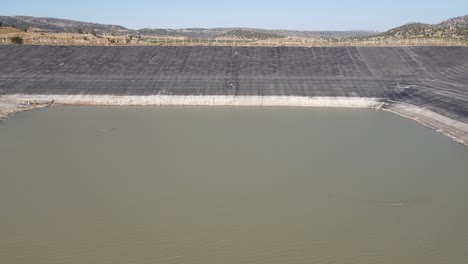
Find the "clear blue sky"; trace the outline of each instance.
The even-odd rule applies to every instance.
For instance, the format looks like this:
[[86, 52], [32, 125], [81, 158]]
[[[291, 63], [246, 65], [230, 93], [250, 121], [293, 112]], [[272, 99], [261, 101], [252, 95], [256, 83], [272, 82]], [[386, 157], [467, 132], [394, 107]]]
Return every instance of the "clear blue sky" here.
[[324, 0], [318, 1], [308, 0], [233, 0], [229, 1], [201, 0], [132, 0], [81, 0], [77, 1], [59, 0], [6, 0], [1, 4], [0, 15], [20, 15], [53, 17], [109, 24], [116, 24], [135, 29], [146, 27], [156, 28], [215, 27], [251, 27], [273, 29], [324, 30], [350, 30], [357, 29], [383, 31], [410, 22], [437, 23], [449, 18], [468, 14], [468, 0], [356, 0], [352, 1], [340, 0]]

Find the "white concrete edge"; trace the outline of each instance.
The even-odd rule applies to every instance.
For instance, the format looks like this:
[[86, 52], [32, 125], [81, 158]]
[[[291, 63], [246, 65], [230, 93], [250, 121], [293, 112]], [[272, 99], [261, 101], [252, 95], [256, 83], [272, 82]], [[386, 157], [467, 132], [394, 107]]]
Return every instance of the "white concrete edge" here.
[[[76, 105], [139, 106], [151, 105], [158, 106], [169, 106], [173, 105], [184, 106], [267, 106], [314, 107], [358, 108], [379, 109], [399, 115], [416, 121], [422, 125], [433, 129], [451, 138], [455, 141], [468, 146], [468, 124], [449, 118], [426, 109], [403, 103], [396, 103], [388, 105], [384, 105], [379, 98], [347, 97], [311, 97], [289, 96], [187, 96], [161, 95], [137, 96], [115, 95], [54, 95], [13, 94], [0, 96], [0, 110], [7, 105], [5, 102], [9, 102], [9, 114], [25, 110], [18, 108], [18, 110], [11, 109], [12, 105], [17, 105], [24, 101], [32, 100], [45, 101], [54, 100], [55, 104]], [[8, 113], [8, 109], [3, 111]]]
[[387, 107], [383, 108], [384, 111], [390, 112], [409, 119], [413, 120], [426, 127], [433, 129], [457, 142], [462, 144], [468, 146], [468, 124], [463, 122], [458, 121], [453, 119], [434, 112], [428, 109], [419, 107], [413, 105], [402, 103], [396, 103], [398, 104], [393, 104]]
[[293, 106], [326, 107], [345, 107], [368, 108], [378, 107], [382, 103], [379, 103], [377, 98], [345, 97], [310, 97], [288, 96], [185, 96], [163, 95], [136, 96], [106, 95], [33, 95], [14, 94], [1, 96], [0, 99], [14, 101], [41, 100], [55, 100], [55, 104], [76, 105], [183, 105], [200, 106], [204, 105], [209, 106]]

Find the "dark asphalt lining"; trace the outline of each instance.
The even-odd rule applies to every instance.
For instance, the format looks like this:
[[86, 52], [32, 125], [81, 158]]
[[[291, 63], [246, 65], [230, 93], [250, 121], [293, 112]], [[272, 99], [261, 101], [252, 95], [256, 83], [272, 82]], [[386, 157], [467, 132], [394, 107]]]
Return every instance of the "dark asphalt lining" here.
[[[34, 94], [153, 95], [157, 94], [176, 95], [265, 95], [375, 97], [396, 101], [403, 101], [425, 107], [452, 118], [468, 123], [468, 47], [316, 47], [312, 48], [288, 47], [82, 47], [60, 46], [19, 46], [5, 45], [0, 47], [0, 91], [4, 94]], [[438, 94], [433, 91], [449, 91], [452, 96]], [[402, 91], [400, 84], [414, 87]]]

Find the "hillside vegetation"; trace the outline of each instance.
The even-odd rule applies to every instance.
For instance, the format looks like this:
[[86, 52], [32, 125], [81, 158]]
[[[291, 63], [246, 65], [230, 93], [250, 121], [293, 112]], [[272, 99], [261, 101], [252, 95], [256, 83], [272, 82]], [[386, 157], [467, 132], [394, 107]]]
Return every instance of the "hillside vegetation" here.
[[98, 31], [99, 32], [118, 32], [122, 31], [125, 32], [129, 30], [124, 27], [116, 25], [108, 25], [93, 23], [70, 20], [64, 19], [50, 18], [40, 17], [18, 16], [0, 16], [0, 23], [4, 26], [13, 26], [19, 29], [26, 29], [42, 31], [65, 32], [76, 32], [80, 30], [84, 32]]
[[64, 33], [69, 33], [81, 31], [84, 32], [90, 32], [95, 31], [101, 34], [128, 35], [138, 35], [177, 37], [196, 38], [219, 38], [227, 35], [238, 36], [243, 36], [247, 38], [256, 38], [256, 33], [259, 38], [281, 38], [285, 37], [302, 38], [335, 38], [356, 37], [369, 36], [378, 32], [372, 31], [310, 31], [288, 30], [273, 30], [250, 28], [213, 28], [209, 29], [203, 28], [165, 29], [156, 28], [130, 29], [116, 25], [108, 25], [53, 18], [18, 16], [0, 16], [0, 22], [5, 26], [15, 26], [20, 29], [27, 29], [30, 31], [46, 31]]
[[0, 16], [0, 23], [4, 26], [13, 26], [20, 30], [44, 32], [74, 33], [78, 32], [104, 34], [111, 34], [115, 36], [134, 35], [140, 35], [162, 37], [177, 37], [210, 39], [226, 37], [237, 39], [255, 39], [284, 38], [303, 38], [307, 39], [314, 38], [342, 39], [351, 38], [385, 37], [400, 38], [455, 38], [468, 39], [468, 15], [446, 20], [438, 24], [411, 23], [395, 28], [383, 33], [379, 33], [374, 31], [310, 31], [288, 30], [278, 30], [247, 28], [214, 28], [210, 29], [202, 28], [169, 29], [147, 28], [134, 30], [117, 25], [107, 25], [63, 19], [38, 17], [20, 16]]
[[233, 38], [244, 39], [262, 39], [281, 38], [285, 38], [286, 36], [274, 33], [265, 33], [257, 32], [250, 30], [236, 29], [222, 35], [220, 36], [223, 37]]
[[438, 37], [451, 38], [461, 38], [468, 39], [468, 15], [464, 16], [450, 19], [438, 24], [430, 25], [432, 24], [414, 23], [410, 23], [390, 30], [382, 34], [382, 36], [401, 38], [415, 37], [432, 38]]
[[383, 33], [368, 31], [309, 31], [279, 30], [244, 28], [217, 28], [155, 29], [147, 28], [135, 30], [116, 25], [108, 25], [52, 18], [28, 17], [23, 16], [13, 17], [0, 16], [0, 44], [20, 43], [17, 37], [22, 38], [25, 45], [126, 45], [187, 46], [227, 46], [234, 45], [257, 46], [408, 46], [450, 46], [454, 45], [463, 46], [468, 45], [468, 16], [453, 18], [434, 25], [419, 23], [411, 23], [395, 28]]

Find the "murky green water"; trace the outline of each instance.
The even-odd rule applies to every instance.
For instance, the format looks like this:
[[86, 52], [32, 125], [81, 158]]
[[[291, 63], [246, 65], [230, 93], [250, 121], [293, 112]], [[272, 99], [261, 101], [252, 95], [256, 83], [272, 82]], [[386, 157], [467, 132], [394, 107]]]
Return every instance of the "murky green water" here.
[[55, 107], [44, 110], [20, 114], [0, 124], [0, 263], [95, 263], [99, 264], [114, 263], [268, 263], [397, 263], [401, 264], [468, 263], [468, 148], [454, 143], [447, 138], [414, 122], [386, 113], [367, 110], [291, 108], [169, 107]]

